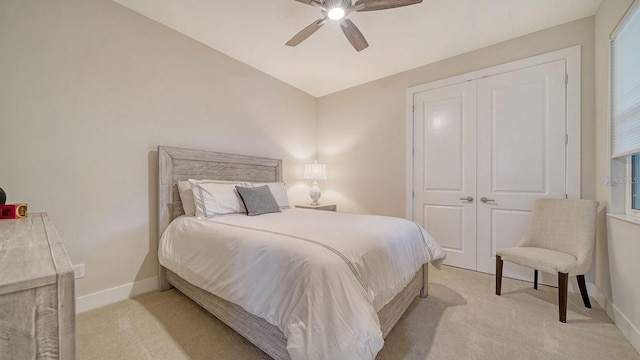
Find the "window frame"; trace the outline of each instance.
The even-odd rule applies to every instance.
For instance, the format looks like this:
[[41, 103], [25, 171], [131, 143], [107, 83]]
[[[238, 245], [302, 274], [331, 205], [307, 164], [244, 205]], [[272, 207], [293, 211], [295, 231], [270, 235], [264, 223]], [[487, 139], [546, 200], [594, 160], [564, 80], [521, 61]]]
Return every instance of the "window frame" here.
[[[625, 194], [625, 214], [633, 216], [640, 217], [640, 210], [633, 209], [632, 206], [633, 190], [632, 185], [634, 181], [640, 181], [640, 179], [634, 179], [632, 168], [632, 160], [633, 156], [639, 156], [640, 158], [640, 153], [635, 153], [637, 154], [628, 155], [626, 161], [626, 174], [625, 181], [626, 185]], [[635, 195], [640, 195], [639, 193]]]

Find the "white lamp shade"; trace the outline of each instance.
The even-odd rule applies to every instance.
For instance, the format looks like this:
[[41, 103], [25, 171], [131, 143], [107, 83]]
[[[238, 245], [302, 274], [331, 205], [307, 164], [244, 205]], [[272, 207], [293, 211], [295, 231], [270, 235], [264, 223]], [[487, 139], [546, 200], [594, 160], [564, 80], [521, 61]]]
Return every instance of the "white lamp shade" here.
[[309, 180], [327, 180], [326, 164], [318, 164], [317, 161], [313, 164], [305, 164], [304, 175], [304, 179]]

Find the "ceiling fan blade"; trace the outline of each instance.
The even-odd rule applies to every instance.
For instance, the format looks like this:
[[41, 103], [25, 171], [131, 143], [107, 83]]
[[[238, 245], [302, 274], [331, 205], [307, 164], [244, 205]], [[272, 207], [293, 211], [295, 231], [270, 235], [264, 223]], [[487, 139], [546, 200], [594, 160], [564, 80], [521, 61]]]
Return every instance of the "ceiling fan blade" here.
[[343, 32], [349, 41], [355, 49], [359, 52], [369, 46], [368, 42], [366, 40], [360, 31], [351, 20], [347, 19], [343, 19], [341, 22], [341, 28]]
[[313, 0], [293, 0], [295, 1], [303, 3], [309, 5], [313, 5], [311, 4], [315, 1]]
[[325, 0], [293, 0], [302, 3], [319, 8], [320, 9], [325, 11], [327, 10], [325, 6], [323, 5], [324, 1]]
[[328, 21], [325, 19], [321, 19], [314, 22], [306, 27], [290, 39], [286, 44], [288, 46], [296, 46], [314, 33]]
[[406, 6], [422, 3], [422, 0], [358, 0], [353, 6], [364, 5], [364, 8], [356, 11], [371, 11], [388, 9]]

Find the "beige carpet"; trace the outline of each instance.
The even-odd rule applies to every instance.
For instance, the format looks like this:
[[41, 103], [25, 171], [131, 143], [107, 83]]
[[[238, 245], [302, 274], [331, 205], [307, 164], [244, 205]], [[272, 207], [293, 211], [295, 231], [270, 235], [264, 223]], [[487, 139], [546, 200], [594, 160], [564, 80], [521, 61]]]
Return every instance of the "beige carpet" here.
[[[426, 299], [417, 299], [386, 339], [384, 347], [378, 356], [378, 360], [474, 359], [640, 359], [638, 354], [593, 299], [593, 309], [585, 309], [578, 294], [570, 294], [566, 325], [557, 321], [557, 290], [543, 286], [537, 291], [533, 290], [530, 283], [504, 279], [502, 297], [494, 296], [494, 276], [448, 267], [430, 271], [430, 296]], [[183, 295], [174, 289], [163, 293], [153, 292], [96, 310], [80, 314], [77, 320], [77, 352], [80, 359], [269, 359], [265, 354]]]

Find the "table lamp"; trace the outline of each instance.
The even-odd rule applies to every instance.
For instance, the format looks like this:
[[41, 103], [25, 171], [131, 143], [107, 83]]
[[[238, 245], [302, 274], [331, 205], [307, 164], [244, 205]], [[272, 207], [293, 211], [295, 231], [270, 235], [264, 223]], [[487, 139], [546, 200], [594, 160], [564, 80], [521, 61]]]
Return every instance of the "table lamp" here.
[[304, 173], [304, 180], [314, 180], [310, 189], [310, 196], [312, 200], [311, 205], [315, 206], [320, 205], [318, 201], [321, 195], [321, 191], [318, 185], [318, 180], [327, 180], [326, 164], [318, 164], [317, 160], [312, 164], [305, 164]]

